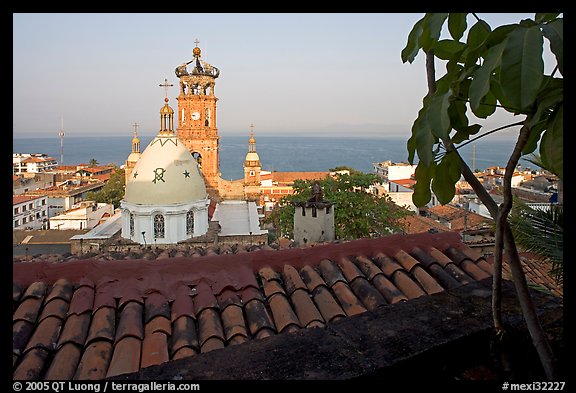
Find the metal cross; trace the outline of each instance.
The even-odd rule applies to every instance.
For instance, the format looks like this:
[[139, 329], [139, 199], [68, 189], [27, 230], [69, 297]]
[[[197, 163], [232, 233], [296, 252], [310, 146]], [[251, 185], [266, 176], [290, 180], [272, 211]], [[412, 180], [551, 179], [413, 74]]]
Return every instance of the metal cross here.
[[196, 45], [197, 48], [199, 46], [197, 45], [201, 42], [196, 38], [194, 42]]
[[139, 125], [136, 121], [133, 126], [133, 127], [135, 131], [133, 132], [137, 133], [137, 129]]
[[254, 125], [252, 124], [250, 126], [252, 134], [253, 132]]
[[165, 82], [164, 86], [163, 84], [158, 85], [161, 87], [165, 87], [166, 93], [166, 100], [168, 100], [168, 87], [171, 87], [175, 85], [171, 84], [168, 84], [168, 80], [166, 79], [165, 78]]

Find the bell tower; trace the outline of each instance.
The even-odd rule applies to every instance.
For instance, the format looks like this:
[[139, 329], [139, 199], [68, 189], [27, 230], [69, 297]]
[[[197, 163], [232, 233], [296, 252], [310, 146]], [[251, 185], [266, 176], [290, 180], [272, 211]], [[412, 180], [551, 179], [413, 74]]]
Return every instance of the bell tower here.
[[[178, 111], [177, 116], [178, 121], [177, 130], [177, 135], [200, 165], [208, 190], [218, 191], [220, 175], [219, 164], [219, 138], [216, 126], [216, 103], [218, 99], [214, 94], [215, 80], [219, 76], [220, 70], [200, 59], [201, 51], [196, 40], [192, 60], [175, 68], [176, 75], [179, 79]], [[191, 71], [187, 70], [187, 65], [191, 65]]]

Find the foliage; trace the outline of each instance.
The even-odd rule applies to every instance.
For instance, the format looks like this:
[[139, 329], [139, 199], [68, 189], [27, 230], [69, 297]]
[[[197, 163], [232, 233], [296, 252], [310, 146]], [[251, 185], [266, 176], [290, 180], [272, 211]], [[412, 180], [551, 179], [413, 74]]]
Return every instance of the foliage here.
[[99, 163], [96, 159], [92, 158], [89, 161], [89, 166], [92, 167], [99, 165]]
[[330, 168], [329, 171], [332, 172], [345, 171], [349, 171], [351, 175], [352, 174], [361, 174], [362, 172], [350, 167], [346, 166], [337, 166], [334, 168]]
[[509, 217], [510, 225], [516, 242], [527, 251], [532, 252], [540, 256], [541, 260], [549, 260], [552, 264], [552, 268], [551, 273], [558, 283], [562, 283], [563, 273], [563, 207], [560, 205], [551, 205], [549, 210], [534, 209], [517, 199]]
[[101, 190], [94, 192], [87, 192], [87, 199], [102, 203], [109, 203], [114, 205], [114, 209], [120, 207], [120, 201], [124, 198], [125, 171], [116, 166], [113, 172], [108, 180]]
[[[423, 206], [431, 199], [431, 188], [443, 205], [453, 198], [460, 171], [460, 159], [450, 152], [453, 146], [460, 144], [479, 132], [481, 124], [469, 124], [468, 109], [478, 118], [485, 119], [495, 113], [497, 107], [516, 115], [526, 115], [526, 121], [531, 129], [530, 138], [522, 153], [529, 154], [536, 150], [540, 140], [540, 155], [549, 168], [562, 179], [563, 153], [563, 77], [556, 76], [556, 70], [563, 76], [563, 18], [558, 18], [559, 13], [549, 14], [536, 13], [534, 19], [526, 19], [515, 24], [503, 25], [494, 30], [474, 13], [475, 23], [468, 29], [467, 13], [428, 13], [415, 24], [409, 35], [406, 46], [401, 53], [402, 61], [412, 63], [420, 49], [446, 62], [446, 73], [436, 81], [436, 91], [424, 97], [422, 107], [412, 127], [412, 134], [407, 143], [409, 160], [412, 164], [416, 153], [419, 159], [413, 200], [416, 206]], [[558, 63], [550, 75], [545, 75], [543, 56], [544, 38], [548, 41]], [[446, 20], [451, 39], [439, 39]], [[467, 29], [466, 41], [461, 41]]]
[[[334, 203], [335, 234], [338, 239], [353, 239], [367, 237], [375, 237], [385, 235], [399, 231], [401, 226], [398, 220], [408, 214], [407, 210], [394, 204], [387, 196], [378, 196], [368, 191], [369, 187], [379, 182], [376, 175], [363, 173], [357, 171], [348, 175], [337, 174], [334, 178], [329, 176], [319, 182], [323, 192], [323, 198], [327, 201]], [[273, 224], [279, 232], [279, 236], [293, 238], [293, 221], [295, 208], [291, 202], [306, 201], [312, 197], [311, 187], [315, 181], [311, 180], [296, 180], [293, 186], [295, 194], [284, 197], [266, 221]]]

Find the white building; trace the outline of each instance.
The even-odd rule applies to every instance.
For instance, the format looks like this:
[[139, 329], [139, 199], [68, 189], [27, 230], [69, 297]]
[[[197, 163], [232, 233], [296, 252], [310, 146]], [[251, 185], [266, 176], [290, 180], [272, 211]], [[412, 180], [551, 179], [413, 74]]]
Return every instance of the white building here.
[[408, 179], [412, 178], [415, 172], [417, 165], [411, 165], [407, 163], [394, 163], [389, 160], [377, 163], [373, 163], [374, 173], [380, 177], [384, 181], [382, 183], [386, 190], [389, 191], [389, 182], [395, 180]]
[[218, 222], [220, 226], [219, 238], [227, 236], [246, 236], [244, 235], [254, 236], [263, 235], [269, 232], [260, 228], [259, 213], [255, 202], [251, 201], [235, 200], [224, 200], [216, 205], [212, 220]]
[[13, 229], [23, 229], [27, 228], [36, 229], [41, 229], [46, 224], [48, 215], [48, 207], [47, 198], [45, 195], [37, 196], [13, 195]]
[[180, 241], [206, 234], [208, 230], [208, 207], [210, 203], [203, 176], [197, 162], [181, 140], [174, 135], [173, 128], [174, 111], [168, 104], [168, 98], [160, 111], [161, 129], [145, 150], [133, 168], [126, 186], [124, 198], [121, 202], [122, 222], [122, 237], [144, 245], [167, 244], [175, 244]]
[[78, 230], [91, 229], [97, 226], [115, 213], [113, 204], [97, 203], [93, 201], [84, 201], [79, 204], [74, 206], [72, 209], [67, 211], [62, 214], [50, 218], [50, 229], [63, 230]]
[[35, 154], [19, 153], [13, 153], [13, 174], [30, 173], [39, 173], [44, 172], [51, 171], [55, 169], [57, 165], [56, 159], [49, 157], [45, 154], [33, 153]]

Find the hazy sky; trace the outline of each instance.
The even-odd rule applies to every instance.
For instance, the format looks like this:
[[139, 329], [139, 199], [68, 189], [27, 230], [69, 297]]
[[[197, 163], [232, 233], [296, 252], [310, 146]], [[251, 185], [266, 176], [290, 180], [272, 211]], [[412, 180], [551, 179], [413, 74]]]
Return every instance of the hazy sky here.
[[[378, 13], [258, 13], [254, 14], [90, 13], [39, 14], [19, 13], [13, 15], [13, 137], [58, 135], [63, 117], [65, 135], [131, 135], [133, 122], [139, 123], [139, 135], [155, 135], [159, 128], [159, 110], [164, 105], [165, 89], [158, 86], [166, 79], [175, 86], [169, 90], [170, 105], [177, 111], [178, 80], [174, 73], [175, 67], [193, 58], [194, 39], [199, 39], [203, 60], [219, 68], [221, 72], [214, 89], [217, 97], [217, 126], [222, 136], [249, 132], [250, 123], [254, 124], [256, 133], [285, 135], [308, 132], [316, 134], [346, 133], [350, 135], [371, 134], [410, 135], [410, 128], [416, 117], [427, 88], [422, 52], [412, 64], [401, 62], [401, 54], [412, 26], [424, 14]], [[518, 22], [535, 14], [478, 14], [492, 26]], [[484, 123], [486, 131], [503, 122]], [[444, 72], [442, 66], [437, 65], [437, 76]], [[468, 25], [475, 23], [469, 15]], [[505, 122], [512, 117], [499, 117]]]

